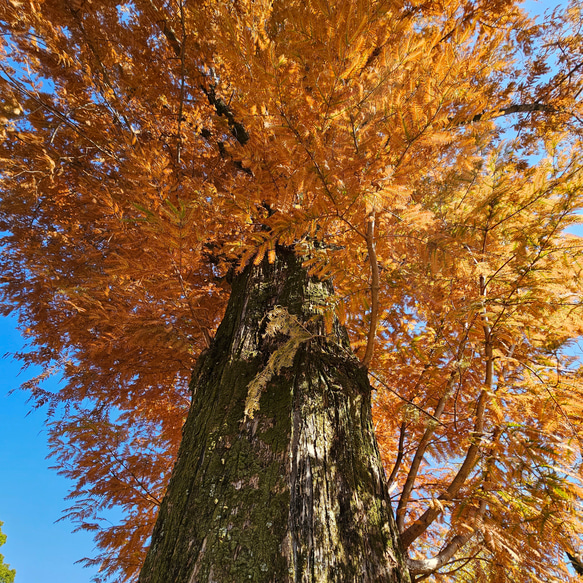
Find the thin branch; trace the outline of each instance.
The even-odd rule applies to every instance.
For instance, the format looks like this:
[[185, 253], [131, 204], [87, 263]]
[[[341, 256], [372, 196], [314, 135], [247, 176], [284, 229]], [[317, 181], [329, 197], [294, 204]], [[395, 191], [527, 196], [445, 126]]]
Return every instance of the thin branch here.
[[208, 327], [200, 325], [200, 322], [195, 313], [186, 289], [180, 266], [177, 265], [173, 257], [171, 257], [171, 261], [178, 279], [184, 299], [189, 309], [191, 316], [201, 332], [203, 336], [204, 344], [206, 349], [210, 348], [212, 339], [209, 333]]
[[373, 210], [369, 216], [366, 238], [369, 261], [371, 269], [371, 304], [370, 321], [366, 351], [362, 363], [365, 367], [369, 366], [373, 356], [374, 348], [374, 343], [378, 324], [379, 304], [378, 296], [380, 287], [379, 282], [379, 273], [374, 234], [375, 222], [375, 214]]
[[404, 452], [404, 444], [405, 436], [406, 424], [403, 420], [400, 427], [400, 433], [398, 447], [398, 451], [396, 459], [393, 468], [389, 477], [387, 481], [387, 487], [391, 493], [391, 487], [399, 470], [403, 458]]
[[119, 105], [123, 105], [120, 98], [117, 96], [116, 91], [106, 68], [103, 64], [101, 58], [97, 49], [91, 40], [85, 29], [83, 22], [79, 17], [77, 12], [71, 7], [69, 7], [84, 40], [93, 55], [97, 67], [101, 74], [103, 81], [117, 102], [117, 106], [111, 103], [107, 97], [106, 93], [103, 89], [102, 83], [98, 76], [93, 76], [98, 91], [102, 98], [104, 103], [110, 111], [115, 122], [123, 120], [128, 130], [134, 135], [134, 131], [130, 122], [124, 113], [120, 110]]
[[80, 129], [80, 127], [65, 114], [52, 105], [44, 101], [39, 97], [30, 91], [20, 82], [10, 75], [10, 74], [2, 64], [0, 64], [0, 70], [6, 75], [8, 83], [21, 94], [32, 100], [42, 108], [54, 114], [61, 122], [69, 127], [78, 135], [94, 146], [96, 149], [105, 155], [121, 163], [121, 161], [113, 152], [103, 147], [87, 136], [85, 132]]
[[[142, 492], [138, 491], [138, 495], [159, 507], [161, 505], [161, 501], [157, 497], [152, 494], [142, 480], [140, 480], [130, 468], [128, 464], [121, 458], [117, 454], [110, 446], [106, 444], [105, 448], [116, 462], [126, 471]], [[117, 475], [117, 473], [113, 468], [109, 468], [108, 471], [112, 476], [123, 484], [135, 491], [136, 491], [136, 488]], [[93, 425], [91, 428], [92, 432], [99, 436], [96, 429]]]
[[487, 111], [474, 115], [468, 122], [477, 122], [482, 120], [482, 118], [491, 119], [517, 113], [532, 113], [536, 112], [555, 113], [560, 112], [556, 108], [550, 105], [534, 102], [535, 103], [521, 104], [514, 104], [507, 107], [492, 111]]
[[548, 385], [538, 373], [532, 367], [525, 363], [521, 364], [532, 373], [537, 378], [544, 388], [548, 393], [551, 399], [564, 418], [572, 433], [574, 438], [577, 440], [581, 448], [583, 449], [583, 442], [579, 434], [573, 425], [570, 418], [561, 405], [557, 400], [555, 396], [550, 389]]
[[210, 104], [214, 106], [216, 113], [220, 116], [226, 116], [231, 133], [240, 145], [245, 145], [250, 137], [245, 127], [239, 122], [235, 118], [233, 113], [227, 104], [222, 98], [217, 96], [215, 90], [215, 85], [211, 85], [208, 89], [203, 85], [201, 83], [200, 88], [207, 97]]
[[444, 427], [446, 426], [434, 415], [430, 413], [412, 401], [404, 397], [397, 392], [388, 385], [372, 371], [368, 371], [369, 376], [370, 376], [382, 385], [388, 390], [400, 399], [415, 408], [421, 413], [428, 417], [437, 424], [438, 424]]
[[[485, 388], [480, 392], [476, 408], [474, 428], [472, 434], [471, 443], [461, 466], [446, 491], [437, 498], [437, 500], [444, 501], [452, 500], [458, 493], [470, 475], [478, 460], [481, 446], [481, 440], [483, 433], [487, 400], [493, 384], [493, 364], [494, 360], [491, 330], [486, 319], [483, 324], [485, 357], [485, 378], [484, 382]], [[438, 504], [433, 504], [414, 522], [401, 534], [401, 541], [405, 549], [424, 532], [442, 512], [442, 507]], [[486, 290], [484, 277], [480, 275], [480, 295], [485, 296]]]
[[309, 157], [324, 188], [326, 194], [334, 206], [337, 212], [338, 207], [337, 203], [324, 174], [313, 152], [308, 147], [297, 128], [293, 126], [290, 120], [282, 109], [279, 110], [280, 115], [296, 138], [297, 142], [301, 145], [306, 153]]
[[[455, 554], [459, 549], [469, 542], [473, 536], [480, 532], [480, 528], [469, 530], [466, 534], [455, 536], [448, 545], [433, 558], [417, 561], [408, 559], [408, 564], [412, 574], [417, 574], [426, 576], [440, 568], [448, 562]], [[492, 436], [492, 444], [489, 450], [483, 477], [484, 484], [488, 482], [492, 466], [495, 461], [493, 458], [494, 445], [498, 440], [502, 432], [501, 428], [497, 426]], [[484, 498], [480, 501], [478, 509], [472, 512], [474, 524], [482, 520], [487, 507], [487, 500]], [[477, 557], [469, 557], [460, 567], [449, 572], [453, 573], [463, 567], [469, 562]]]
[[[400, 497], [396, 512], [396, 521], [399, 532], [405, 531], [404, 524], [406, 511], [418, 472], [426, 452], [437, 426], [435, 423], [429, 422], [416, 450]], [[446, 384], [445, 390], [438, 402], [432, 417], [437, 420], [442, 414], [446, 403], [450, 396], [457, 370], [451, 372], [450, 376]], [[408, 546], [404, 544], [404, 549]]]
[[[471, 562], [480, 559], [478, 556], [482, 549], [478, 548], [473, 554], [467, 557], [457, 558], [450, 562], [450, 565], [453, 565], [451, 569], [447, 571], [442, 571], [442, 575], [452, 575], [458, 572], [463, 569]], [[459, 565], [453, 568], [454, 563], [462, 563]]]
[[[225, 101], [216, 95], [215, 89], [215, 85], [211, 83], [209, 89], [200, 83], [200, 88], [207, 98], [209, 102], [215, 109], [216, 113], [220, 116], [226, 116], [232, 136], [239, 142], [243, 146], [249, 139], [249, 135], [245, 127], [240, 122], [236, 121], [235, 116]], [[156, 23], [166, 38], [176, 57], [181, 59], [183, 67], [183, 79], [186, 74], [186, 69], [184, 64], [183, 49], [184, 51], [183, 42], [181, 43], [165, 15], [150, 1], [147, 6], [147, 11], [152, 21]], [[206, 79], [205, 75], [199, 71], [199, 74]], [[181, 13], [183, 9], [183, 5], [181, 3]], [[182, 25], [184, 28], [184, 22], [182, 17]]]
[[547, 96], [556, 89], [557, 89], [568, 79], [583, 66], [583, 60], [573, 67], [558, 80], [554, 86], [548, 88], [539, 99], [541, 99]]
[[[402, 491], [396, 513], [396, 521], [399, 532], [405, 531], [404, 524], [406, 511], [418, 472], [434, 432], [437, 426], [435, 423], [429, 423], [420, 441], [411, 464], [407, 478]], [[459, 371], [456, 369], [451, 372], [443, 393], [436, 406], [433, 417], [437, 421], [443, 413], [447, 401], [452, 393], [455, 379]], [[471, 324], [466, 327], [465, 334], [458, 347], [455, 361], [460, 362], [462, 359], [469, 333], [473, 323], [473, 319]]]
[[168, 20], [154, 4], [152, 0], [151, 0], [145, 4], [145, 10], [153, 21], [156, 23], [166, 38], [176, 56], [180, 56], [182, 49], [181, 44], [176, 35]]

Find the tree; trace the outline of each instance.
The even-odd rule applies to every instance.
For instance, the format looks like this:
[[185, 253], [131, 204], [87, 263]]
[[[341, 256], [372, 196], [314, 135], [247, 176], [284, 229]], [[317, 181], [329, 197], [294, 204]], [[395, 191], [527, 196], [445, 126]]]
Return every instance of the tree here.
[[[13, 583], [15, 576], [15, 570], [10, 568], [4, 561], [4, 556], [0, 553], [0, 583]], [[2, 533], [1, 528], [4, 522], [0, 521], [0, 546], [4, 545], [6, 541], [6, 535]]]
[[[16, 308], [30, 344], [22, 363], [43, 366], [41, 377], [25, 384], [38, 406], [48, 405], [51, 446], [58, 470], [75, 481], [69, 517], [96, 533], [102, 576], [134, 577], [140, 570], [174, 460], [178, 460], [141, 579], [152, 582], [173, 544], [182, 550], [175, 580], [212, 580], [218, 569], [247, 569], [258, 580], [271, 580], [280, 566], [257, 557], [287, 557], [299, 580], [322, 580], [320, 556], [348, 581], [359, 580], [349, 563], [371, 552], [369, 580], [407, 580], [400, 549], [414, 578], [447, 581], [567, 581], [564, 554], [578, 552], [581, 531], [581, 371], [570, 350], [581, 333], [581, 243], [566, 232], [582, 206], [581, 135], [581, 6], [576, 2], [536, 26], [512, 0], [440, 1], [218, 1], [7, 0], [1, 4], [2, 186], [0, 214], [4, 314]], [[125, 510], [123, 524], [107, 527], [100, 514], [115, 505]], [[39, 381], [57, 371], [66, 379], [58, 393], [45, 391]], [[331, 444], [295, 442], [318, 424]], [[301, 485], [334, 484], [325, 504]], [[388, 479], [385, 485], [376, 458], [369, 403]], [[227, 515], [246, 507], [249, 525]], [[244, 530], [257, 545], [238, 548]], [[388, 494], [394, 495], [395, 525], [391, 527]], [[345, 473], [347, 454], [359, 461]], [[247, 458], [256, 472], [236, 464]], [[191, 496], [187, 481], [200, 485]]]

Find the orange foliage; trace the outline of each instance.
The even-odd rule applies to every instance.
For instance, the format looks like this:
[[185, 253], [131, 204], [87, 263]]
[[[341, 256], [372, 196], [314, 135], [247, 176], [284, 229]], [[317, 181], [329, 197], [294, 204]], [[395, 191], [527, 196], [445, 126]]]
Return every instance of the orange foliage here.
[[[189, 404], [188, 379], [219, 321], [230, 289], [225, 276], [231, 266], [260, 260], [278, 245], [294, 245], [314, 274], [335, 282], [335, 312], [348, 329], [355, 351], [369, 366], [374, 388], [378, 437], [394, 491], [399, 528], [420, 575], [429, 571], [425, 558], [438, 556], [436, 581], [569, 581], [562, 553], [580, 545], [583, 378], [578, 362], [568, 355], [582, 331], [582, 241], [566, 233], [583, 205], [581, 158], [582, 14], [578, 1], [540, 26], [529, 20], [513, 0], [347, 0], [225, 1], [107, 0], [5, 0], [0, 5], [1, 264], [4, 314], [16, 308], [30, 346], [23, 363], [40, 365], [46, 372], [26, 385], [38, 405], [48, 405], [52, 450], [58, 469], [74, 481], [69, 514], [82, 528], [95, 529], [103, 577], [131, 580], [139, 568], [181, 436], [181, 427]], [[99, 513], [116, 505], [125, 512], [120, 526], [105, 526]], [[57, 371], [65, 381], [58, 393], [46, 392], [38, 382]], [[515, 137], [502, 141], [511, 122]]]

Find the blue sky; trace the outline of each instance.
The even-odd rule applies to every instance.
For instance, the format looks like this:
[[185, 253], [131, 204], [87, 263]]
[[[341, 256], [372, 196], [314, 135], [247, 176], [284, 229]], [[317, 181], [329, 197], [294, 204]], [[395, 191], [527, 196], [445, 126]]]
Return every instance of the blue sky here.
[[[87, 569], [76, 563], [80, 558], [92, 555], [94, 546], [91, 536], [87, 533], [72, 533], [72, 524], [67, 521], [56, 522], [67, 505], [64, 499], [68, 492], [69, 482], [49, 469], [50, 461], [46, 459], [48, 452], [43, 422], [45, 417], [43, 411], [32, 411], [22, 391], [6, 394], [32, 375], [19, 374], [20, 364], [9, 357], [4, 357], [0, 362], [0, 520], [5, 521], [2, 530], [7, 536], [7, 542], [0, 550], [9, 564], [18, 571], [14, 583], [88, 583], [96, 573], [95, 569]], [[18, 351], [24, 343], [15, 328], [15, 318], [0, 318], [0, 356]]]
[[[57, 522], [67, 505], [65, 500], [70, 484], [49, 468], [51, 461], [46, 459], [48, 452], [44, 427], [44, 412], [32, 410], [21, 392], [8, 393], [29, 377], [24, 374], [19, 375], [19, 364], [7, 356], [0, 361], [0, 520], [4, 521], [3, 532], [8, 536], [7, 543], [0, 550], [11, 567], [17, 570], [15, 583], [88, 583], [96, 573], [95, 569], [86, 569], [75, 562], [84, 557], [93, 555], [94, 545], [90, 534], [81, 532], [72, 533], [73, 525], [67, 521]], [[0, 318], [0, 356], [21, 349], [23, 341], [16, 330], [14, 318]], [[532, 0], [524, 4], [533, 12], [539, 13], [560, 3], [552, 0]]]

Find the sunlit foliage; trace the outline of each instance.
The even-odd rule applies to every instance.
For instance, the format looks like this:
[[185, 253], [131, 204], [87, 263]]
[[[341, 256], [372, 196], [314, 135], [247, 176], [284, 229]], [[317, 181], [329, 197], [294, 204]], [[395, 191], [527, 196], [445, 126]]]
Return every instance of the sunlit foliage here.
[[[15, 573], [16, 573], [14, 569], [10, 569], [10, 566], [4, 562], [4, 558], [2, 554], [0, 554], [0, 583], [14, 583]], [[4, 522], [0, 521], [0, 546], [4, 545], [6, 541], [6, 535], [2, 532], [1, 528]]]
[[[69, 515], [82, 528], [94, 530], [100, 554], [86, 562], [100, 565], [103, 578], [132, 579], [139, 569], [176, 452], [189, 403], [188, 380], [198, 355], [208, 346], [229, 295], [228, 271], [273, 254], [276, 245], [293, 245], [313, 274], [332, 280], [336, 294], [324, 317], [336, 314], [347, 327], [355, 351], [369, 369], [375, 392], [377, 432], [395, 499], [398, 524], [415, 572], [438, 581], [570, 581], [564, 552], [577, 550], [581, 533], [582, 374], [573, 353], [582, 331], [582, 241], [565, 229], [577, 222], [583, 199], [581, 160], [582, 16], [578, 1], [537, 26], [513, 0], [434, 1], [400, 0], [203, 0], [3, 0], [0, 4], [0, 152], [3, 312], [17, 311], [30, 348], [20, 356], [24, 364], [40, 365], [45, 372], [25, 386], [38, 406], [48, 407], [52, 453], [58, 470], [73, 480]], [[39, 381], [52, 374], [63, 374], [61, 390], [45, 391]], [[113, 506], [123, 510], [121, 525], [112, 526], [100, 518]]]

